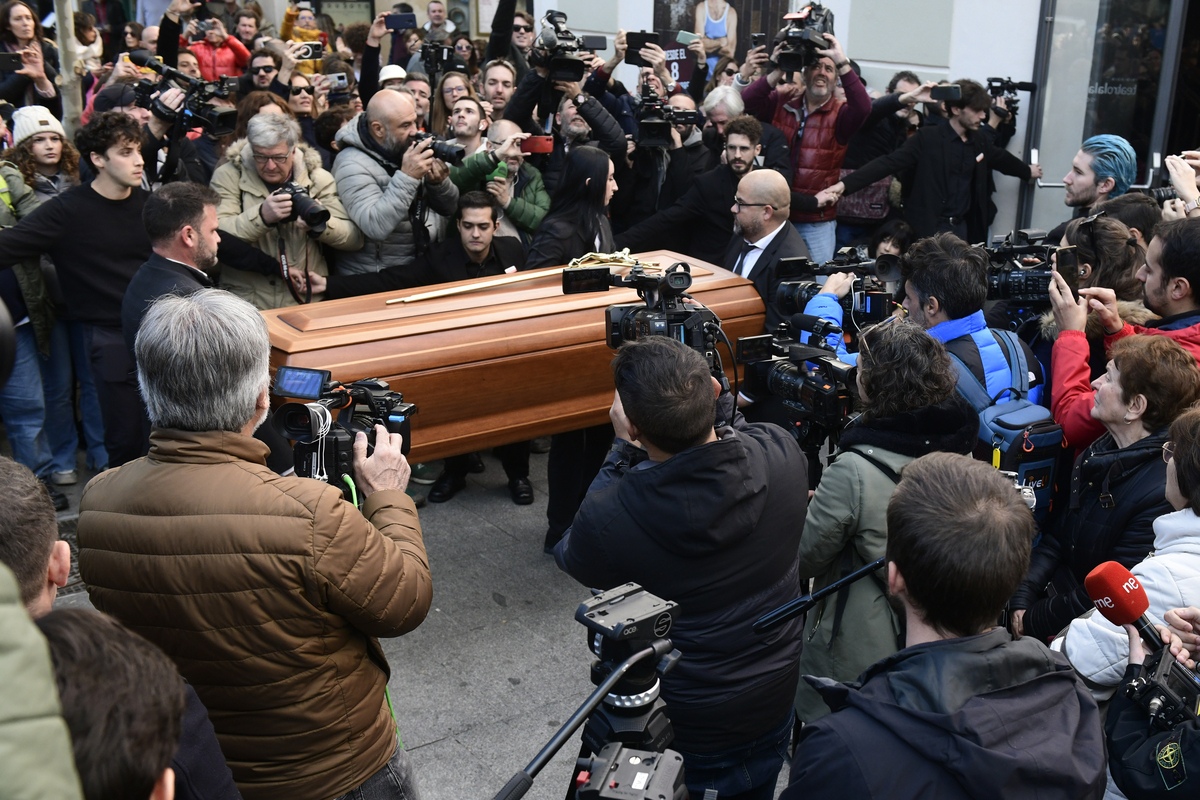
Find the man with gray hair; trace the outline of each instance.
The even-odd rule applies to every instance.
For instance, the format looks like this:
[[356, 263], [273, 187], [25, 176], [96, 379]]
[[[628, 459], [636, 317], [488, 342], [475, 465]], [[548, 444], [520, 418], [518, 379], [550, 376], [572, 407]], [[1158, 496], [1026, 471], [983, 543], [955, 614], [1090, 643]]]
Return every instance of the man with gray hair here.
[[[328, 275], [329, 269], [320, 244], [345, 252], [357, 252], [363, 245], [363, 236], [344, 210], [333, 176], [321, 167], [320, 154], [301, 140], [300, 126], [294, 119], [282, 115], [260, 114], [250, 119], [246, 139], [232, 143], [226, 154], [226, 162], [215, 170], [211, 185], [221, 198], [217, 213], [221, 231], [249, 243], [280, 262], [279, 274], [269, 276], [252, 273], [223, 264], [222, 286], [263, 310], [296, 304], [310, 298], [301, 298], [285, 275], [292, 270]], [[300, 201], [300, 194], [315, 202], [315, 209]], [[319, 220], [322, 211], [327, 216], [323, 223]]]
[[[725, 147], [725, 125], [733, 118], [743, 114], [744, 103], [737, 89], [731, 86], [717, 86], [705, 97], [701, 107], [705, 121], [702, 133], [703, 141], [710, 153], [709, 169], [722, 163], [722, 154]], [[780, 129], [763, 121], [761, 143], [762, 151], [755, 161], [755, 166], [774, 169], [786, 178], [791, 175], [790, 152], [786, 138]]]
[[386, 267], [410, 264], [429, 245], [424, 215], [426, 209], [448, 216], [456, 212], [459, 191], [448, 178], [449, 168], [433, 155], [432, 140], [412, 141], [418, 131], [415, 98], [411, 93], [384, 91], [373, 95], [366, 109], [339, 130], [336, 139], [340, 148], [332, 169], [338, 189], [350, 217], [365, 235], [368, 244], [360, 252], [339, 261], [339, 272], [345, 274], [377, 272]]
[[186, 296], [167, 295], [146, 311], [136, 342], [139, 384], [153, 426], [150, 455], [99, 475], [84, 491], [79, 524], [80, 566], [92, 603], [165, 650], [208, 708], [221, 748], [246, 800], [324, 800], [346, 796], [416, 798], [415, 785], [385, 693], [390, 670], [376, 637], [396, 637], [417, 628], [428, 611], [433, 593], [416, 508], [404, 492], [410, 475], [399, 436], [377, 426], [374, 453], [367, 458], [367, 438], [359, 433], [354, 443], [354, 469], [362, 510], [345, 501], [341, 489], [313, 479], [279, 476], [265, 466], [267, 447], [251, 435], [267, 414], [270, 346], [265, 321], [252, 305], [220, 289], [202, 289]]

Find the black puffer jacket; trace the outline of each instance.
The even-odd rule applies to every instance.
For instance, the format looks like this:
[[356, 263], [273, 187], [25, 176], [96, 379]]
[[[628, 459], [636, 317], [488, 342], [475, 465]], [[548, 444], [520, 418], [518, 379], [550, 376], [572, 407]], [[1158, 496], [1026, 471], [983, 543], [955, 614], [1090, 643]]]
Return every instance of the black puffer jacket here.
[[661, 463], [645, 462], [631, 469], [614, 451], [605, 463], [568, 532], [556, 549], [558, 565], [585, 586], [608, 589], [632, 580], [661, 598], [679, 602], [678, 617], [669, 637], [683, 657], [663, 681], [663, 693], [680, 751], [711, 753], [750, 743], [777, 728], [788, 714], [798, 678], [797, 660], [801, 647], [802, 619], [795, 619], [764, 636], [753, 634], [752, 623], [762, 614], [799, 595], [797, 549], [806, 511], [807, 463], [791, 433], [774, 424], [745, 424], [738, 416], [734, 428], [718, 428], [719, 440], [691, 448]]
[[[1118, 448], [1111, 434], [1105, 433], [1077, 458], [1072, 474], [1069, 505], [1052, 521], [1039, 546], [1033, 550], [1029, 573], [1009, 605], [1014, 610], [1025, 609], [1024, 633], [1044, 641], [1054, 636], [1074, 618], [1093, 607], [1082, 582], [1088, 573], [1102, 562], [1114, 560], [1130, 568], [1144, 559], [1154, 546], [1153, 520], [1173, 510], [1164, 497], [1166, 467], [1160, 451], [1168, 433], [1165, 428], [1127, 447]], [[1053, 596], [1047, 596], [1047, 586], [1053, 586]]]

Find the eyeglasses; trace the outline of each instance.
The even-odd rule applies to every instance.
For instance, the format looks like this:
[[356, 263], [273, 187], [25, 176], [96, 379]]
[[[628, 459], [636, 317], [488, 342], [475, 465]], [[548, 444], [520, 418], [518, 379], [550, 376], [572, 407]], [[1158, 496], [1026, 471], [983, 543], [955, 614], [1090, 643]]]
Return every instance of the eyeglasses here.
[[774, 207], [769, 203], [748, 203], [743, 201], [735, 196], [734, 204], [739, 207]]
[[513, 33], [525, 33], [532, 32], [533, 30], [532, 26], [526, 25], [513, 25]]
[[280, 155], [265, 155], [257, 153], [253, 153], [253, 158], [257, 165], [264, 165], [270, 162], [275, 164], [281, 166], [291, 157], [293, 150], [289, 149], [287, 153]]
[[302, 93], [306, 93], [309, 95], [315, 95], [315, 87], [311, 86], [295, 86], [291, 87], [291, 96], [295, 97], [300, 95]]
[[1173, 456], [1176, 445], [1176, 441], [1166, 441], [1162, 446], [1163, 461], [1169, 463]]
[[250, 72], [253, 74], [268, 73], [272, 73], [276, 71], [276, 67], [273, 65], [266, 66], [259, 66], [250, 68]]
[[443, 87], [443, 92], [445, 95], [466, 94], [468, 93], [467, 87], [463, 85], [448, 86], [448, 85]]

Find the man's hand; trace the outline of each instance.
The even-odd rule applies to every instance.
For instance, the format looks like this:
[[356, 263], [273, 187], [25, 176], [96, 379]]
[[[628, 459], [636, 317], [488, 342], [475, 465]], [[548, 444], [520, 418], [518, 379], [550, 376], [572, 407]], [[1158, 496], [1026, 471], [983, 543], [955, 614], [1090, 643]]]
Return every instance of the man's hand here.
[[1048, 292], [1051, 302], [1055, 321], [1060, 330], [1085, 331], [1088, 312], [1088, 299], [1081, 296], [1077, 301], [1072, 294], [1068, 284], [1059, 272], [1055, 269], [1052, 273], [1052, 281], [1048, 288]]
[[185, 16], [190, 14], [196, 9], [200, 7], [201, 3], [190, 0], [172, 0], [165, 13], [173, 22], [178, 23], [181, 16]]
[[126, 59], [127, 53], [122, 53], [117, 55], [112, 72], [110, 75], [106, 85], [111, 86], [118, 82], [136, 83], [141, 77], [137, 66]]
[[1191, 203], [1200, 197], [1200, 191], [1197, 187], [1197, 181], [1196, 174], [1191, 165], [1178, 156], [1168, 155], [1165, 160], [1170, 177], [1170, 181], [1179, 199], [1186, 203]]
[[298, 64], [298, 60], [295, 56], [296, 52], [303, 44], [297, 41], [290, 41], [285, 44], [283, 52], [281, 54], [281, 65], [276, 79], [286, 87], [290, 84], [291, 77], [294, 73]]
[[1031, 164], [1030, 167], [1031, 179], [1039, 179], [1043, 177], [1043, 170], [1040, 164]]
[[1172, 634], [1179, 638], [1183, 647], [1192, 653], [1200, 652], [1200, 609], [1193, 607], [1185, 607], [1169, 610], [1165, 613], [1164, 618], [1170, 627]]
[[509, 184], [506, 178], [496, 178], [487, 182], [486, 187], [487, 192], [493, 197], [501, 208], [506, 208], [511, 201]]
[[610, 410], [610, 419], [613, 425], [616, 437], [640, 446], [640, 444], [631, 438], [630, 429], [630, 424], [625, 414], [619, 392], [614, 392], [614, 400]]
[[409, 146], [404, 153], [401, 164], [401, 169], [404, 173], [417, 180], [422, 180], [430, 172], [435, 159], [432, 150], [432, 139], [426, 139], [413, 146]]
[[707, 57], [701, 40], [697, 39], [692, 41], [686, 46], [686, 50], [691, 51], [696, 60], [697, 64], [705, 62]]
[[519, 132], [511, 135], [505, 139], [498, 145], [494, 145], [494, 152], [500, 160], [510, 157], [515, 157], [520, 155], [520, 142], [529, 137], [531, 134], [524, 132]]
[[[185, 95], [183, 91], [173, 87], [164, 92], [156, 94], [157, 99], [172, 112], [178, 112], [184, 103]], [[170, 130], [173, 123], [162, 120], [158, 116], [152, 115], [146, 126], [155, 139], [160, 140], [164, 138]]]
[[430, 166], [429, 171], [424, 180], [429, 184], [434, 185], [441, 184], [449, 175], [449, 168], [442, 160], [434, 158]]
[[562, 92], [564, 96], [572, 100], [582, 93], [581, 84], [577, 82], [565, 81], [557, 81], [553, 84], [555, 89]]
[[289, 217], [292, 211], [292, 198], [288, 193], [278, 192], [268, 196], [261, 205], [260, 214], [264, 222], [271, 226]]
[[750, 50], [747, 54], [745, 61], [741, 67], [739, 73], [743, 83], [750, 83], [758, 70], [766, 65], [771, 60], [771, 56], [767, 53], [766, 45], [761, 45]]
[[1010, 627], [1013, 635], [1019, 637], [1024, 636], [1023, 622], [1023, 618], [1025, 614], [1025, 609], [1021, 609], [1012, 612], [1010, 622]]
[[816, 51], [819, 55], [830, 58], [835, 64], [844, 66], [848, 69], [849, 60], [846, 56], [840, 43], [833, 34], [825, 33], [823, 35], [830, 45], [827, 49], [817, 49]]
[[682, 139], [675, 125], [672, 125], [670, 129], [671, 143], [668, 149], [671, 150], [679, 150], [682, 146]]
[[1119, 332], [1124, 326], [1124, 322], [1120, 316], [1114, 290], [1103, 287], [1080, 288], [1079, 293], [1088, 298], [1088, 307], [1097, 313], [1106, 334], [1111, 335]]
[[213, 18], [212, 21], [213, 25], [206, 33], [206, 40], [218, 47], [225, 42], [230, 36], [225, 29], [223, 24], [219, 19]]
[[407, 487], [411, 473], [411, 469], [401, 450], [402, 442], [402, 435], [388, 433], [384, 425], [375, 425], [375, 444], [373, 454], [367, 458], [367, 436], [362, 431], [356, 434], [353, 446], [354, 456], [353, 464], [359, 492], [364, 498], [377, 491], [388, 490], [404, 491]]
[[[1154, 625], [1155, 629], [1170, 653], [1182, 664], [1190, 669], [1195, 669], [1195, 662], [1190, 659], [1189, 653], [1175, 630], [1161, 625]], [[1146, 653], [1144, 644], [1137, 629], [1132, 624], [1126, 624], [1122, 625], [1129, 638], [1129, 664], [1140, 666], [1144, 664]]]
[[367, 39], [367, 45], [373, 47], [380, 47], [382, 37], [388, 33], [386, 22], [388, 16], [388, 12], [384, 12], [377, 15], [373, 21], [369, 29]]
[[[327, 285], [327, 278], [316, 273], [308, 273], [307, 283], [312, 289], [314, 295], [325, 292]], [[296, 270], [291, 273], [294, 275], [299, 274], [303, 277], [304, 273]]]
[[666, 55], [664, 50], [658, 45], [651, 42], [642, 47], [639, 51], [639, 56], [652, 68], [654, 72], [665, 84], [671, 81], [670, 75], [666, 67]]
[[845, 297], [851, 290], [856, 277], [853, 273], [843, 272], [839, 272], [828, 276], [824, 285], [823, 285], [820, 293], [825, 294], [835, 294], [839, 299]]
[[605, 69], [611, 76], [617, 65], [623, 61], [627, 48], [627, 38], [625, 30], [618, 30], [616, 37], [614, 39], [613, 46], [614, 54], [605, 64]]
[[833, 191], [832, 187], [820, 191], [815, 195], [819, 208], [825, 208], [838, 202], [840, 198], [840, 193]]
[[1164, 221], [1172, 221], [1186, 218], [1185, 203], [1181, 200], [1177, 198], [1166, 201], [1163, 205], [1161, 216]]
[[932, 88], [938, 85], [936, 81], [926, 81], [917, 88], [902, 94], [898, 98], [900, 102], [910, 107], [914, 106], [918, 103], [929, 103], [933, 102], [930, 92]]

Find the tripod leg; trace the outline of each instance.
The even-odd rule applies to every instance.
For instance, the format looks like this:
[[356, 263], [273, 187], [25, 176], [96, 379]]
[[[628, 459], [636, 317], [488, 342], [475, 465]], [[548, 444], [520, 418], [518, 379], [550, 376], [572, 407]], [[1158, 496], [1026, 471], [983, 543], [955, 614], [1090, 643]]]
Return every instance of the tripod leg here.
[[[577, 768], [572, 770], [569, 779], [567, 791], [564, 800], [575, 800], [577, 793], [577, 788], [575, 784], [575, 779], [578, 773]], [[587, 746], [581, 742], [580, 750], [578, 758], [583, 758], [592, 755], [591, 751]]]

